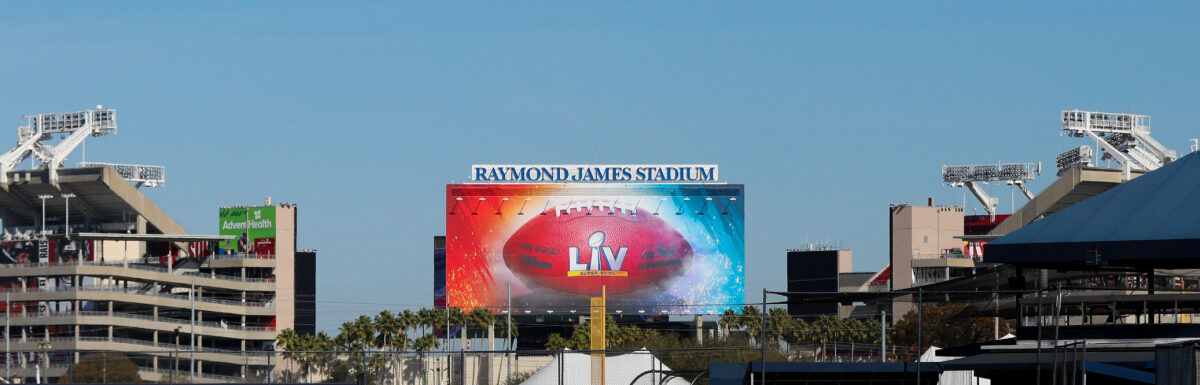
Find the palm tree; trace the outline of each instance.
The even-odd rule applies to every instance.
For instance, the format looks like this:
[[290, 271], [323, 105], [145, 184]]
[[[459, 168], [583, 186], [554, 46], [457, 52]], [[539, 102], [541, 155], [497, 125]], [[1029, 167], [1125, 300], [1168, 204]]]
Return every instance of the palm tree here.
[[[450, 327], [452, 328], [456, 326], [460, 326], [460, 350], [466, 350], [467, 317], [466, 313], [463, 312], [461, 308], [452, 307], [448, 309], [446, 316], [448, 318]], [[446, 330], [448, 342], [450, 331]]]
[[793, 324], [792, 319], [785, 308], [780, 307], [777, 307], [769, 309], [767, 317], [767, 339], [770, 341], [777, 341], [782, 338], [785, 332], [791, 330]]
[[433, 328], [445, 324], [439, 321], [441, 313], [433, 309], [421, 308], [417, 313], [416, 322], [422, 327], [422, 336], [427, 335]]
[[395, 366], [395, 353], [399, 350], [403, 350], [409, 347], [409, 337], [402, 332], [404, 328], [403, 321], [400, 317], [393, 315], [390, 311], [384, 310], [375, 317], [374, 322], [376, 335], [374, 340], [374, 344], [382, 349], [385, 353], [381, 359], [376, 361], [381, 361], [381, 370], [385, 373], [392, 373], [395, 371], [388, 368]]
[[375, 335], [373, 341], [374, 346], [380, 347], [384, 351], [392, 351], [397, 349], [403, 349], [407, 347], [406, 340], [400, 333], [402, 327], [401, 320], [389, 311], [385, 310], [377, 315], [374, 319], [374, 328]]
[[761, 317], [762, 313], [757, 307], [751, 306], [743, 306], [742, 314], [739, 318], [739, 326], [743, 327], [755, 342], [765, 343], [765, 341], [759, 341], [763, 328]]
[[401, 312], [397, 315], [401, 328], [400, 333], [411, 339], [412, 337], [408, 332], [414, 328], [421, 327], [419, 318], [419, 314], [406, 309]]
[[335, 340], [335, 344], [342, 353], [346, 354], [349, 359], [351, 366], [359, 369], [366, 373], [368, 370], [366, 361], [367, 357], [366, 351], [374, 347], [373, 343], [376, 336], [375, 326], [371, 318], [363, 315], [353, 321], [346, 322], [339, 328], [339, 332]]
[[[325, 332], [320, 332], [315, 335], [307, 334], [300, 334], [291, 329], [286, 329], [281, 331], [277, 339], [279, 346], [287, 352], [285, 358], [296, 361], [300, 363], [298, 371], [295, 375], [295, 382], [318, 382], [324, 379], [325, 369], [335, 356], [329, 352], [335, 348], [333, 341]], [[308, 378], [315, 373], [323, 373], [319, 378]]]
[[519, 329], [515, 323], [511, 325], [511, 334], [508, 334], [509, 330], [508, 317], [504, 317], [503, 319], [499, 319], [496, 325], [496, 334], [505, 337], [505, 349], [510, 351], [512, 340], [508, 337], [516, 338], [519, 334]]
[[489, 350], [494, 347], [495, 325], [495, 317], [488, 309], [481, 307], [475, 307], [470, 313], [466, 314], [467, 322], [473, 326], [477, 326], [480, 328], [488, 328]]
[[731, 308], [726, 310], [719, 316], [718, 325], [725, 337], [729, 336], [731, 330], [741, 326], [740, 314]]

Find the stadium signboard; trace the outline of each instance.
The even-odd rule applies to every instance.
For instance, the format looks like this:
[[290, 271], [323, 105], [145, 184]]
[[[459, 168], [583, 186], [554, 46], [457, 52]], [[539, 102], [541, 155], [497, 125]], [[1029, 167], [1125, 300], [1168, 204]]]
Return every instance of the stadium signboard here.
[[688, 164], [664, 164], [662, 165], [472, 165], [471, 180], [475, 182], [500, 183], [712, 183], [718, 180], [718, 165]]
[[503, 311], [511, 287], [513, 308], [518, 311], [587, 311], [590, 297], [597, 297], [606, 289], [610, 311], [680, 314], [720, 313], [733, 304], [744, 302], [744, 202], [742, 185], [716, 184], [457, 184], [447, 185], [446, 304], [453, 307], [470, 308], [480, 306]]
[[232, 240], [220, 241], [219, 246], [223, 253], [253, 254], [260, 256], [271, 256], [275, 254], [274, 242], [276, 237], [275, 224], [275, 207], [228, 207], [219, 209], [219, 227], [218, 234], [223, 235], [234, 236]]

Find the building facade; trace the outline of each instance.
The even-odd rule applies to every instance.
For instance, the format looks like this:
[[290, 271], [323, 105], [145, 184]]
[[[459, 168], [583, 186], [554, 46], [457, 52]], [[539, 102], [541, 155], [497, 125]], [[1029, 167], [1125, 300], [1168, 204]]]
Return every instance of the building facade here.
[[269, 376], [272, 364], [270, 356], [278, 331], [289, 328], [310, 333], [315, 329], [315, 251], [296, 251], [296, 205], [265, 205], [274, 215], [268, 222], [273, 236], [256, 239], [247, 236], [266, 229], [247, 220], [242, 231], [223, 220], [221, 233], [238, 232], [246, 235], [191, 235], [126, 180], [107, 166], [58, 170], [57, 181], [47, 179], [44, 170], [12, 171], [0, 194], [0, 218], [3, 222], [4, 240], [0, 244], [0, 284], [4, 291], [7, 354], [5, 374], [19, 381], [33, 382], [38, 375], [52, 382], [70, 373], [71, 365], [92, 352], [121, 352], [137, 365], [142, 379], [205, 382], [237, 382]]

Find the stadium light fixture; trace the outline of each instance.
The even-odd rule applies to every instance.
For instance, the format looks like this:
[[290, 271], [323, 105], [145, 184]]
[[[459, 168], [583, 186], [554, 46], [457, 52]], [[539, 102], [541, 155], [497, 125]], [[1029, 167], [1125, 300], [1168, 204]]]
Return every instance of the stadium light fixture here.
[[1117, 161], [1123, 170], [1123, 179], [1128, 181], [1130, 171], [1134, 168], [1145, 171], [1151, 171], [1177, 159], [1177, 153], [1167, 148], [1150, 136], [1150, 115], [1085, 111], [1074, 109], [1061, 111], [1060, 131], [1078, 139], [1086, 137], [1095, 141], [1101, 159], [1112, 159]]
[[65, 234], [67, 238], [70, 238], [69, 212], [69, 202], [70, 198], [76, 197], [76, 195], [72, 193], [68, 193], [60, 195], [65, 199], [65, 211], [64, 215], [65, 223]]
[[41, 234], [44, 236], [46, 233], [46, 227], [45, 223], [46, 221], [45, 200], [53, 198], [53, 195], [47, 194], [41, 194], [37, 196], [41, 201], [42, 208], [41, 213]]
[[[18, 127], [18, 143], [16, 147], [0, 155], [0, 183], [8, 182], [7, 174], [20, 163], [32, 156], [38, 159], [40, 168], [47, 169], [50, 183], [57, 184], [58, 176], [57, 171], [63, 164], [69, 154], [89, 137], [98, 137], [116, 133], [116, 122], [115, 111], [98, 106], [95, 110], [28, 115], [22, 116], [26, 121], [25, 125]], [[58, 134], [65, 135], [60, 141], [50, 144]]]
[[165, 168], [161, 166], [129, 164], [122, 164], [102, 162], [80, 162], [79, 167], [107, 167], [112, 169], [123, 178], [132, 183], [137, 187], [147, 186], [148, 187], [157, 187], [165, 182]]
[[1068, 150], [1057, 156], [1056, 163], [1058, 170], [1057, 175], [1061, 176], [1070, 170], [1071, 168], [1092, 166], [1093, 152], [1091, 147], [1086, 145]]
[[1032, 201], [1033, 195], [1025, 186], [1025, 182], [1036, 178], [1041, 173], [1041, 167], [1040, 163], [1004, 163], [977, 165], [943, 165], [941, 169], [943, 183], [952, 187], [967, 187], [980, 202], [989, 216], [989, 220], [994, 221], [998, 199], [987, 194], [982, 188], [981, 184], [992, 182], [1003, 182], [1007, 184], [1018, 186], [1026, 197]]

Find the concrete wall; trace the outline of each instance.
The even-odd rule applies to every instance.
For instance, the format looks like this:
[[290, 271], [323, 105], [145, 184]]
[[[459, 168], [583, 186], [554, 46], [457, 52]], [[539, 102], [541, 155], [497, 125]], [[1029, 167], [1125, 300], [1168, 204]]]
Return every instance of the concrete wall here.
[[295, 237], [296, 227], [296, 205], [278, 205], [276, 209], [276, 238], [275, 242], [276, 254], [276, 301], [275, 306], [277, 310], [276, 321], [277, 330], [282, 330], [288, 328], [295, 328], [295, 303], [296, 299], [295, 284], [295, 261], [296, 241]]
[[[962, 241], [953, 237], [963, 235], [964, 227], [964, 217], [963, 208], [956, 206], [921, 206], [895, 205], [890, 208], [891, 235], [890, 260], [892, 271], [892, 290], [901, 290], [913, 287], [912, 262], [914, 258], [937, 258], [944, 249], [964, 247]], [[902, 298], [893, 303], [892, 310], [895, 321], [914, 308], [911, 301], [906, 303]]]
[[902, 205], [892, 207], [891, 218], [891, 236], [892, 242], [890, 258], [893, 270], [892, 279], [894, 289], [898, 290], [912, 287], [912, 259], [917, 258], [938, 258], [944, 249], [963, 248], [962, 241], [953, 237], [963, 235], [963, 211], [961, 207], [953, 206], [914, 206]]

